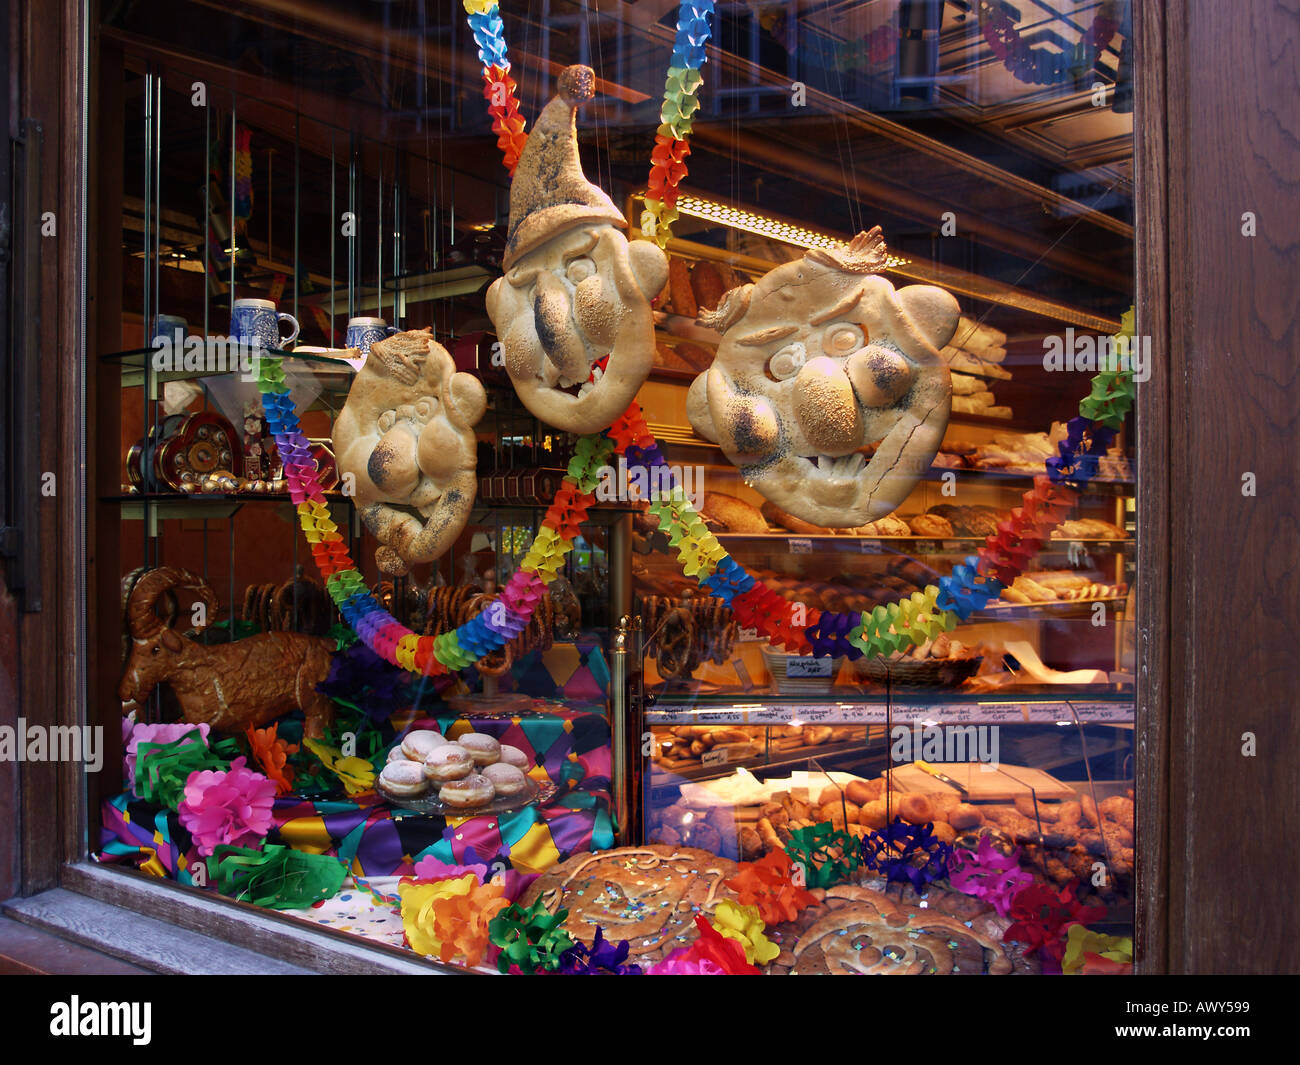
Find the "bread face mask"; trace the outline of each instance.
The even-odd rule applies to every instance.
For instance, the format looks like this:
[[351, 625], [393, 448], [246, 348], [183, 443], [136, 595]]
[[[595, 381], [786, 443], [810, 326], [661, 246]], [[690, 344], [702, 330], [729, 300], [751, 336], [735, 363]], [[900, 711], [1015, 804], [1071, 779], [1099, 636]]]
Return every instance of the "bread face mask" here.
[[512, 182], [509, 230], [503, 264], [505, 276], [493, 283], [487, 294], [487, 310], [504, 348], [505, 365], [520, 398], [531, 413], [554, 428], [581, 434], [597, 432], [611, 425], [628, 407], [652, 367], [655, 350], [650, 300], [662, 290], [667, 278], [667, 258], [655, 244], [642, 240], [629, 241], [621, 231], [626, 221], [604, 191], [586, 181], [579, 161], [575, 125], [575, 108], [592, 96], [594, 75], [589, 67], [568, 67], [559, 78], [558, 91], [529, 135]]
[[383, 545], [375, 555], [382, 570], [402, 574], [409, 564], [433, 560], [449, 549], [469, 518], [476, 492], [476, 443], [473, 427], [483, 415], [487, 401], [482, 384], [470, 374], [456, 371], [452, 357], [426, 329], [401, 333], [372, 344], [368, 358], [356, 378], [335, 427], [333, 438], [340, 472], [355, 477], [355, 499], [364, 523]]
[[[693, 382], [688, 398], [688, 416], [697, 433], [717, 443], [755, 489], [779, 507], [815, 525], [852, 528], [894, 512], [928, 468], [942, 440], [950, 412], [951, 379], [940, 352], [955, 331], [959, 310], [955, 298], [940, 288], [916, 285], [898, 289], [874, 272], [885, 265], [885, 245], [878, 226], [843, 248], [813, 251], [766, 274], [758, 283], [730, 291], [715, 312], [700, 319], [724, 333], [713, 366]], [[869, 464], [862, 453], [867, 444], [881, 441]]]

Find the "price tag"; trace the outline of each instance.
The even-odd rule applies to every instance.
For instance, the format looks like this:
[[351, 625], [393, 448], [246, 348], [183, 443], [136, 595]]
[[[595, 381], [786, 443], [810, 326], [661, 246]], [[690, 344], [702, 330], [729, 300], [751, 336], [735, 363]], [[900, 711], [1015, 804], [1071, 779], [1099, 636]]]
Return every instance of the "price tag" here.
[[979, 720], [990, 723], [1023, 723], [1027, 717], [1024, 706], [1020, 704], [984, 704], [969, 708], [976, 711]]
[[704, 752], [701, 757], [701, 766], [708, 767], [722, 765], [727, 763], [728, 759], [728, 750], [724, 748], [711, 750]]
[[1028, 705], [1028, 722], [1033, 723], [1055, 723], [1059, 721], [1072, 721], [1072, 716], [1068, 707], [1063, 703], [1038, 703]]
[[884, 546], [875, 540], [865, 539], [860, 539], [858, 542], [860, 553], [867, 554], [880, 554], [884, 553]]
[[755, 641], [759, 640], [759, 634], [757, 628], [740, 628], [737, 637], [738, 641], [743, 642]]
[[791, 554], [806, 554], [812, 552], [812, 544], [811, 540], [803, 538], [792, 538], [788, 540], [788, 549]]
[[806, 723], [813, 723], [827, 720], [837, 713], [838, 707], [804, 706], [799, 709], [799, 718]]
[[761, 710], [755, 711], [750, 715], [750, 722], [756, 724], [771, 724], [788, 722], [792, 714], [792, 709], [788, 707], [779, 706], [775, 707], [767, 707]]
[[1098, 704], [1073, 704], [1080, 720], [1101, 723], [1132, 723], [1134, 716], [1134, 704], [1118, 703], [1100, 703]]
[[647, 715], [655, 724], [676, 724], [689, 723], [695, 720], [695, 715], [690, 711], [677, 708], [656, 708], [649, 711]]
[[828, 657], [816, 658], [808, 656], [786, 658], [786, 677], [791, 678], [827, 678], [831, 676], [833, 660]]
[[937, 722], [941, 719], [940, 708], [933, 705], [917, 705], [895, 704], [892, 711], [892, 717], [895, 724], [916, 721], [932, 721]]

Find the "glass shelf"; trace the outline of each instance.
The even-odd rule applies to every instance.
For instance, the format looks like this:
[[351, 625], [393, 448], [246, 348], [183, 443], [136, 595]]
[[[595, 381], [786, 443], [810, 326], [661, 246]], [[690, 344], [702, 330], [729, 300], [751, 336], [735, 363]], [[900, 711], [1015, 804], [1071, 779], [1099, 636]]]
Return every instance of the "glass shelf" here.
[[[258, 493], [222, 494], [137, 493], [99, 497], [99, 503], [121, 507], [121, 521], [145, 520], [147, 516], [160, 520], [217, 520], [231, 517], [246, 504], [273, 503], [296, 506], [289, 495], [282, 493]], [[352, 508], [352, 497], [326, 492], [327, 503], [332, 506], [338, 504]]]

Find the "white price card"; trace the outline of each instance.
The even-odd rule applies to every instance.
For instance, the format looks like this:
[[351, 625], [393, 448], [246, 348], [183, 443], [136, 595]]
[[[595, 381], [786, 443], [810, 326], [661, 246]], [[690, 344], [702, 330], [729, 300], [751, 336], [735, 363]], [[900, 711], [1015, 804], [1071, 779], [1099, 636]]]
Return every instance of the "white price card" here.
[[860, 553], [869, 554], [880, 554], [884, 553], [884, 546], [875, 540], [865, 539], [860, 539], [858, 542]]
[[1024, 704], [984, 704], [972, 708], [980, 720], [987, 723], [1022, 723], [1028, 720]]
[[812, 552], [812, 544], [811, 540], [803, 538], [792, 538], [788, 540], [788, 549], [791, 554], [803, 554]]
[[794, 713], [793, 708], [785, 706], [770, 706], [750, 713], [750, 722], [756, 724], [771, 724], [788, 722]]
[[828, 657], [816, 658], [808, 656], [786, 658], [786, 677], [791, 678], [826, 678], [832, 675], [832, 659]]
[[648, 717], [656, 724], [672, 724], [689, 723], [695, 721], [695, 716], [692, 711], [679, 708], [655, 708], [648, 711]]
[[1130, 703], [1073, 703], [1074, 707], [1081, 721], [1104, 723], [1131, 723], [1134, 718], [1134, 705]]
[[707, 767], [721, 765], [727, 763], [728, 759], [728, 752], [725, 748], [711, 750], [704, 752], [701, 757], [701, 762], [702, 766]]

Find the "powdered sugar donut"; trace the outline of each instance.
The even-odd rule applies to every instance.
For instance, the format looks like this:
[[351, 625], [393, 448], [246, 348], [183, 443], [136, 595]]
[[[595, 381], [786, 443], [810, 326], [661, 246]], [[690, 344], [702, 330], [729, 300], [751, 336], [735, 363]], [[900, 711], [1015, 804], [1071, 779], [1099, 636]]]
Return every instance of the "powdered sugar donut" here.
[[448, 743], [435, 748], [424, 761], [423, 774], [436, 782], [442, 783], [463, 778], [471, 774], [474, 768], [473, 758], [467, 750], [455, 743]]
[[423, 766], [415, 762], [404, 760], [389, 763], [384, 767], [379, 779], [385, 790], [394, 796], [413, 797], [424, 793], [429, 787], [424, 775]]
[[450, 781], [444, 784], [439, 791], [439, 800], [449, 806], [460, 808], [481, 806], [491, 802], [495, 795], [495, 787], [488, 778], [480, 774], [472, 773], [462, 779]]
[[518, 748], [508, 744], [500, 744], [500, 762], [520, 769], [525, 772], [534, 764], [526, 754]]
[[470, 732], [457, 737], [456, 742], [471, 754], [476, 766], [487, 766], [500, 761], [501, 744], [494, 738], [485, 734]]
[[434, 749], [449, 742], [443, 735], [435, 730], [418, 730], [410, 733], [402, 740], [401, 748], [406, 757], [412, 761], [423, 762]]
[[507, 796], [517, 795], [527, 787], [527, 778], [523, 771], [514, 766], [503, 763], [497, 763], [486, 767], [482, 771], [482, 775], [492, 783], [498, 795]]

